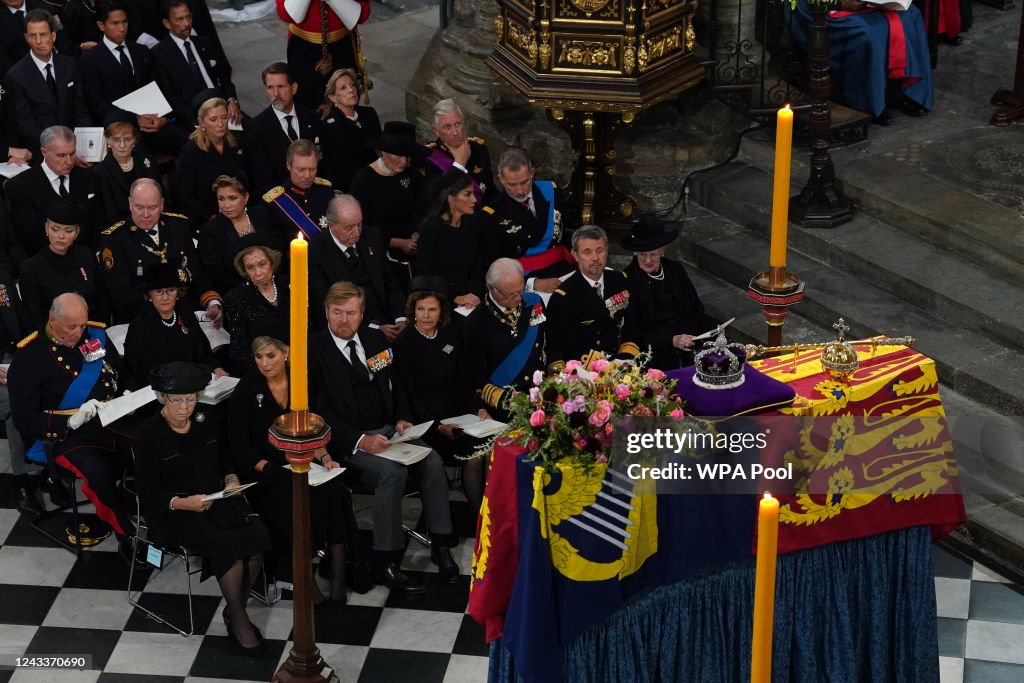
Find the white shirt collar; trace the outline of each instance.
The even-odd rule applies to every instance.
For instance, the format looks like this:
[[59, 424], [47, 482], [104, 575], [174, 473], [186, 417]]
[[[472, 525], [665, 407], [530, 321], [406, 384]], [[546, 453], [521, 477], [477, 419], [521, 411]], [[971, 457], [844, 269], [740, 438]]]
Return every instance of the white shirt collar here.
[[[29, 54], [32, 60], [36, 65], [38, 69], [42, 72], [45, 78], [45, 67], [49, 64], [54, 64], [53, 53], [51, 53], [50, 59], [48, 62], [44, 62], [37, 58], [35, 54], [30, 50], [28, 54]], [[54, 78], [56, 78], [55, 69], [54, 67]]]
[[290, 112], [283, 112], [279, 110], [275, 107], [271, 106], [272, 111], [275, 113], [280, 122], [284, 123], [284, 116], [291, 115], [295, 119], [297, 119], [294, 103]]
[[359, 336], [358, 332], [353, 336], [351, 340], [347, 340], [337, 336], [328, 328], [328, 330], [337, 346], [342, 352], [347, 354], [346, 348], [349, 341], [355, 341], [356, 345], [358, 351], [362, 349], [362, 345]]
[[[119, 46], [111, 41], [104, 35], [102, 39], [103, 44], [118, 58], [120, 53], [117, 50]], [[122, 43], [126, 48], [127, 53], [127, 43]], [[130, 59], [130, 53], [129, 56]]]
[[19, 11], [27, 11], [24, 1], [22, 4], [18, 7], [12, 7], [8, 6], [9, 11], [12, 15]]
[[[180, 51], [184, 54], [184, 40], [178, 37], [172, 33], [167, 33], [172, 40], [178, 47]], [[194, 50], [194, 42], [192, 41], [190, 36], [189, 41]], [[198, 59], [198, 53], [197, 56]]]
[[338, 247], [340, 249], [344, 252], [346, 252], [349, 250], [355, 250], [357, 245], [353, 245], [350, 247], [345, 245], [338, 240], [333, 233], [328, 229], [327, 231], [331, 238]]
[[604, 286], [604, 280], [603, 271], [601, 277], [597, 280], [592, 280], [580, 271], [580, 274], [584, 279], [587, 283], [589, 287], [594, 288], [595, 285], [600, 285], [603, 292]]

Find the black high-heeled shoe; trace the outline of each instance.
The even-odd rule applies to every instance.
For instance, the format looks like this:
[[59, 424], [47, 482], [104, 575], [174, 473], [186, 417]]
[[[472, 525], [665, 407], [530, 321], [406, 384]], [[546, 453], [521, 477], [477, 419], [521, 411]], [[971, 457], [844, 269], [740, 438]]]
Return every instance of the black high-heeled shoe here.
[[253, 630], [258, 640], [257, 645], [249, 647], [244, 646], [240, 641], [232, 629], [229, 615], [225, 611], [222, 615], [226, 628], [228, 637], [231, 641], [242, 653], [255, 658], [261, 658], [266, 657], [268, 653], [263, 636], [258, 627], [252, 624]]

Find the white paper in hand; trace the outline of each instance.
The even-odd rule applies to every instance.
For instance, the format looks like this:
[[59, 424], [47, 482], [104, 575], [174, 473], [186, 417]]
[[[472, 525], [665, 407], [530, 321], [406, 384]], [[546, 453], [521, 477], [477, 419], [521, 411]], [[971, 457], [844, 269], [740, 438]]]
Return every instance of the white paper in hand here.
[[396, 443], [391, 445], [385, 450], [378, 454], [378, 456], [408, 466], [420, 461], [428, 455], [431, 451], [430, 447], [416, 445], [409, 443]]
[[256, 484], [256, 482], [250, 483], [229, 488], [209, 494], [203, 497], [202, 501], [214, 501], [235, 496], [243, 492], [243, 491]]
[[150, 385], [123, 396], [119, 397], [105, 403], [98, 413], [102, 425], [107, 426], [115, 421], [156, 400], [156, 396]]
[[208, 340], [213, 350], [216, 350], [222, 346], [230, 344], [230, 334], [222, 327], [218, 330], [211, 321], [205, 319], [206, 311], [194, 311], [201, 328]]
[[390, 443], [402, 443], [411, 441], [419, 438], [425, 434], [433, 424], [433, 420], [415, 425], [408, 428], [401, 435], [396, 431], [389, 440]]
[[113, 102], [112, 106], [137, 115], [148, 115], [165, 116], [173, 111], [171, 106], [155, 81], [151, 81], [150, 83]]

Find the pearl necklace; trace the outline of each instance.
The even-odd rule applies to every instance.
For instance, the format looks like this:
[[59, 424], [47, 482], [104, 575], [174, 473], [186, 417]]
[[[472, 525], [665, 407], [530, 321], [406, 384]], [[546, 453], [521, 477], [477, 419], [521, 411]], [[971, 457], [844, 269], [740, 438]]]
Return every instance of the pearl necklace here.
[[118, 163], [120, 167], [123, 172], [127, 173], [133, 170], [135, 162], [132, 156], [127, 163], [123, 163], [119, 162]]
[[177, 315], [176, 310], [172, 312], [172, 318], [169, 322], [164, 320], [161, 316], [160, 321], [165, 327], [170, 328], [177, 324]]
[[375, 162], [382, 175], [390, 177], [396, 174], [396, 171], [387, 167], [384, 163], [382, 157], [379, 157], [376, 162]]
[[665, 279], [665, 275], [664, 266], [660, 266], [658, 274], [647, 273], [648, 277], [652, 279], [657, 281], [661, 281]]
[[414, 327], [419, 334], [423, 337], [429, 340], [433, 340], [437, 337], [438, 331], [435, 327], [434, 334], [430, 335], [423, 332], [419, 327], [418, 323], [414, 323]]
[[253, 233], [254, 229], [250, 219], [246, 208], [242, 211], [244, 211], [244, 215], [247, 225], [247, 229], [243, 232], [244, 231], [239, 231], [237, 227], [235, 228], [238, 235], [240, 237]]
[[278, 298], [278, 289], [276, 284], [276, 280], [272, 279], [273, 291], [273, 297], [268, 297], [258, 286], [257, 288], [260, 292], [263, 297], [271, 304], [276, 305]]

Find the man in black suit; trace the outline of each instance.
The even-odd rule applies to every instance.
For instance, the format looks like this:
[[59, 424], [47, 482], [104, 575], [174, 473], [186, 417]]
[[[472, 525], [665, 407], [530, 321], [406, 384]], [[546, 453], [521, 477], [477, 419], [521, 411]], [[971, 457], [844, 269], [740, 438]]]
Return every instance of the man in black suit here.
[[[72, 129], [57, 125], [45, 129], [39, 139], [43, 163], [24, 172], [9, 181], [6, 186], [12, 225], [25, 257], [32, 256], [47, 245], [44, 226], [49, 207], [62, 198], [78, 206], [83, 215], [79, 240], [87, 244], [94, 244], [94, 208], [97, 189], [97, 182], [91, 171], [75, 166], [76, 141]], [[20, 269], [20, 259], [14, 265]], [[22, 253], [15, 257], [21, 259]]]
[[376, 582], [392, 589], [407, 592], [423, 592], [423, 586], [415, 583], [399, 569], [396, 556], [404, 549], [401, 507], [409, 468], [417, 471], [428, 530], [433, 538], [431, 557], [446, 580], [455, 581], [459, 572], [446, 543], [452, 531], [446, 478], [440, 456], [434, 451], [408, 467], [383, 455], [394, 432], [402, 434], [411, 426], [409, 405], [392, 367], [393, 354], [383, 334], [363, 324], [363, 290], [352, 283], [340, 282], [332, 285], [325, 298], [327, 328], [311, 337], [309, 351], [312, 407], [332, 428], [332, 439], [328, 447], [333, 458], [353, 469], [364, 484], [374, 489], [374, 572]]
[[168, 36], [159, 42], [152, 50], [156, 65], [156, 80], [172, 107], [176, 121], [187, 130], [195, 124], [192, 103], [194, 97], [200, 92], [209, 88], [218, 88], [229, 103], [228, 112], [230, 123], [240, 123], [242, 116], [237, 99], [235, 86], [231, 80], [231, 68], [225, 56], [207, 36], [191, 35], [193, 15], [187, 0], [169, 0], [163, 7], [163, 24], [168, 31]]
[[26, 13], [24, 37], [29, 46], [29, 52], [10, 68], [7, 74], [7, 83], [13, 95], [18, 133], [24, 146], [34, 151], [39, 150], [41, 132], [50, 126], [61, 125], [71, 128], [91, 125], [88, 109], [85, 104], [77, 66], [73, 58], [54, 52], [57, 29], [56, 19], [47, 10], [35, 9]]
[[41, 7], [41, 0], [3, 0], [4, 7], [0, 9], [0, 72], [5, 72], [28, 52], [28, 46], [24, 37], [25, 28], [24, 23], [24, 18], [28, 10]]
[[[251, 172], [251, 190], [261, 195], [275, 186], [285, 184], [289, 177], [286, 165], [286, 152], [292, 142], [301, 138], [319, 145], [321, 130], [320, 118], [314, 111], [295, 104], [297, 85], [289, 66], [282, 62], [275, 62], [262, 71], [262, 78], [270, 106], [245, 123], [245, 137]], [[325, 177], [330, 177], [325, 161], [321, 159], [320, 174]]]
[[[112, 102], [153, 81], [156, 73], [153, 58], [149, 49], [136, 43], [127, 42], [128, 18], [126, 7], [120, 0], [98, 0], [95, 8], [97, 25], [101, 28], [103, 35], [96, 47], [84, 53], [79, 62], [85, 97], [93, 121], [98, 125], [102, 124], [112, 107]], [[137, 116], [137, 124], [147, 148], [176, 154], [188, 139], [188, 133], [178, 124], [155, 114]]]
[[639, 353], [639, 333], [636, 320], [636, 305], [631, 305], [628, 281], [623, 273], [606, 267], [608, 252], [608, 240], [605, 232], [600, 226], [586, 225], [577, 229], [572, 236], [573, 252], [578, 267], [552, 294], [547, 307], [550, 346], [549, 362], [581, 359], [591, 351], [626, 359], [634, 359]]
[[[350, 195], [342, 194], [331, 200], [326, 216], [328, 228], [310, 242], [310, 301], [322, 302], [333, 283], [344, 281], [355, 283], [363, 289], [364, 316], [369, 324], [376, 325], [390, 342], [407, 324], [403, 314], [404, 298], [401, 288], [386, 260], [386, 242], [380, 230], [375, 227], [362, 225], [362, 213], [358, 200]], [[326, 321], [314, 319], [314, 329], [322, 329]]]

